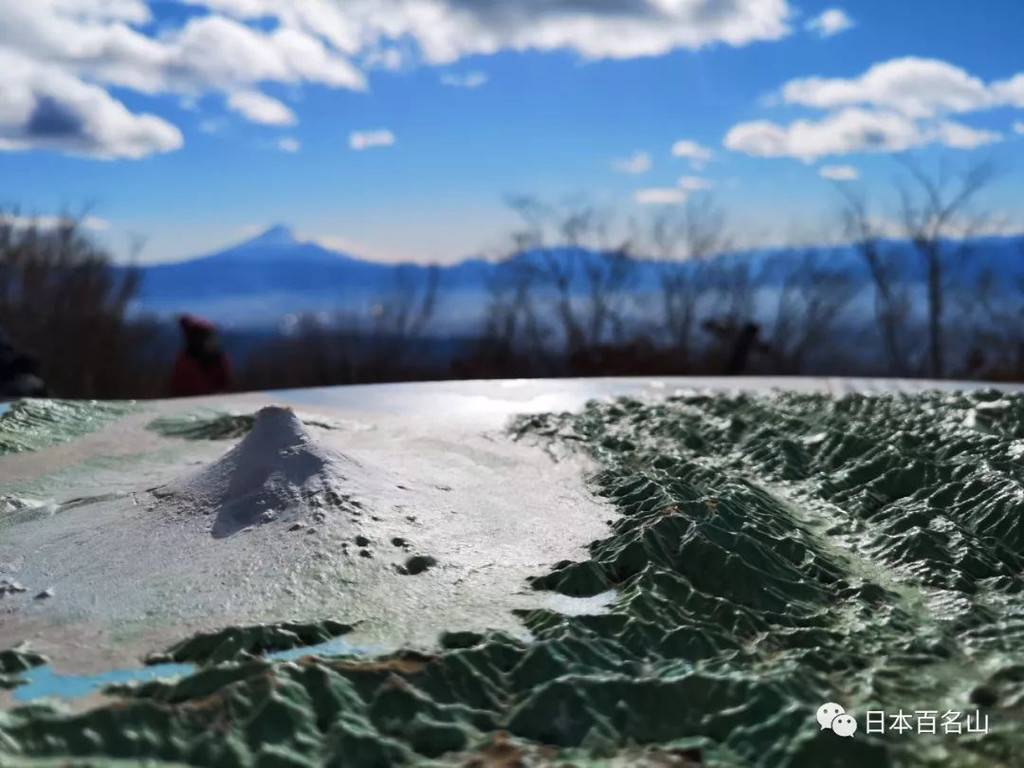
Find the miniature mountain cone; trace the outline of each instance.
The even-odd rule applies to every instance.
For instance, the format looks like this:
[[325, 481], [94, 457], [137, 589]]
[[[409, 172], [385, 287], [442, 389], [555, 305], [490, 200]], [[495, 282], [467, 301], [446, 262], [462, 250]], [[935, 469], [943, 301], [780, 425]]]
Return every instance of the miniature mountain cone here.
[[196, 473], [172, 482], [155, 490], [155, 495], [205, 515], [216, 515], [212, 530], [214, 537], [222, 538], [249, 527], [276, 520], [292, 521], [311, 508], [318, 508], [337, 494], [340, 487], [359, 466], [353, 459], [319, 445], [290, 408], [271, 406], [259, 411], [252, 431], [225, 456]]

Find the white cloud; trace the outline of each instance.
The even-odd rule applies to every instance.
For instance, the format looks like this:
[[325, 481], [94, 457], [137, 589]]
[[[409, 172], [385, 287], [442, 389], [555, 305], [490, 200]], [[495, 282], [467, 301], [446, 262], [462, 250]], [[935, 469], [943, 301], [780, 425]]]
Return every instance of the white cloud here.
[[998, 142], [1002, 140], [1002, 135], [996, 132], [972, 128], [962, 124], [949, 121], [944, 121], [935, 126], [933, 130], [934, 141], [951, 148], [962, 149], [972, 149], [989, 144]]
[[416, 42], [424, 60], [432, 64], [449, 64], [469, 55], [488, 55], [504, 50], [571, 50], [588, 59], [625, 58], [662, 55], [676, 49], [696, 49], [719, 43], [740, 47], [758, 41], [781, 39], [788, 34], [791, 11], [786, 0], [632, 0], [613, 4], [605, 0], [362, 0], [334, 0], [330, 2], [311, 2], [307, 0], [186, 0], [244, 20], [270, 16], [289, 26], [317, 31], [340, 51], [353, 54], [369, 41], [410, 39]]
[[[784, 220], [762, 220], [737, 231], [737, 250], [753, 249], [806, 247], [829, 248], [851, 243], [854, 238], [852, 234], [826, 227], [794, 228], [793, 224]], [[1024, 234], [1024, 211], [1011, 209], [993, 209], [980, 223], [976, 216], [970, 214], [952, 218], [948, 225], [950, 240], [968, 237], [1013, 236]], [[890, 218], [869, 212], [868, 221], [871, 229], [883, 239], [902, 239], [906, 237], [905, 223], [898, 218]]]
[[[739, 46], [787, 37], [791, 12], [787, 0], [638, 0], [612, 4], [604, 0], [318, 0], [182, 0], [196, 10], [181, 22], [156, 19], [144, 0], [13, 0], [0, 3], [0, 52], [29, 61], [33, 67], [4, 72], [0, 97], [1, 149], [54, 149], [101, 157], [137, 157], [182, 146], [180, 132], [159, 117], [133, 113], [108, 89], [115, 88], [188, 100], [210, 93], [255, 93], [264, 83], [318, 84], [333, 88], [365, 90], [365, 69], [401, 67], [406, 59], [447, 66], [468, 57], [510, 51], [571, 51], [587, 59], [628, 59], [720, 44]], [[98, 111], [89, 114], [88, 128], [79, 138], [40, 136], [13, 126], [24, 111], [25, 94], [38, 91], [36, 77], [27, 71], [47, 70], [49, 79], [64, 78], [66, 91], [97, 88], [105, 94], [88, 97], [105, 110], [102, 127]], [[269, 114], [265, 105], [240, 111], [261, 121]], [[479, 76], [470, 76], [463, 84], [479, 83]], [[275, 120], [282, 122], [284, 113], [278, 107]]]
[[106, 220], [91, 216], [87, 216], [79, 222], [81, 226], [87, 229], [97, 231], [102, 231], [109, 230], [111, 226], [110, 222]]
[[1015, 133], [1022, 135], [1024, 135], [1024, 121], [1015, 121], [1012, 126]]
[[[980, 222], [976, 216], [964, 215], [953, 216], [946, 224], [949, 238], [954, 240], [963, 238], [1012, 236], [1024, 234], [1024, 220], [1019, 210], [994, 210]], [[877, 215], [869, 216], [869, 222], [873, 230], [881, 237], [897, 239], [906, 237], [906, 223], [897, 218], [889, 218]], [[849, 239], [844, 237], [842, 241]]]
[[331, 235], [313, 235], [301, 233], [296, 236], [301, 241], [315, 243], [329, 250], [373, 261], [389, 263], [401, 263], [415, 261], [410, 254], [387, 248], [368, 242], [347, 237]]
[[389, 130], [385, 129], [376, 129], [378, 130], [358, 131], [354, 131], [350, 134], [349, 141], [350, 147], [354, 150], [360, 151], [375, 147], [386, 147], [394, 145], [396, 141], [394, 134]]
[[630, 157], [625, 159], [617, 160], [613, 163], [613, 169], [619, 172], [635, 175], [646, 173], [652, 166], [652, 161], [650, 155], [645, 152], [636, 152]]
[[1019, 73], [1009, 79], [992, 83], [991, 90], [994, 98], [998, 104], [1017, 107], [1024, 108], [1024, 73]]
[[733, 126], [723, 141], [727, 148], [760, 157], [794, 157], [810, 162], [820, 157], [865, 152], [898, 152], [935, 143], [956, 149], [970, 149], [1000, 141], [1004, 138], [998, 132], [976, 128], [950, 120], [948, 116], [1005, 106], [1024, 105], [1024, 72], [1004, 80], [987, 83], [962, 69], [941, 60], [905, 56], [876, 64], [855, 78], [798, 78], [783, 84], [774, 101], [828, 111], [823, 117], [797, 120], [785, 126], [763, 119]]
[[923, 123], [905, 115], [893, 112], [849, 108], [827, 115], [819, 120], [802, 119], [785, 126], [764, 120], [738, 124], [727, 133], [723, 143], [728, 149], [759, 157], [794, 157], [809, 163], [821, 157], [866, 152], [897, 152], [934, 143], [956, 148], [971, 148], [998, 141], [1002, 138], [994, 132], [975, 129], [950, 121]]
[[476, 71], [463, 74], [446, 73], [441, 76], [440, 80], [442, 84], [451, 87], [471, 89], [476, 89], [486, 84], [489, 80], [489, 76], [483, 72]]
[[284, 27], [268, 32], [259, 31], [233, 20], [218, 16], [205, 16], [190, 20], [176, 35], [165, 42], [165, 54], [169, 57], [157, 73], [159, 79], [153, 84], [168, 89], [212, 88], [227, 90], [241, 85], [269, 81], [292, 83], [311, 82], [338, 88], [361, 90], [365, 88], [365, 76], [348, 61], [329, 49], [310, 32]]
[[65, 216], [48, 215], [32, 216], [16, 216], [8, 214], [0, 213], [0, 225], [10, 226], [16, 229], [24, 229], [34, 226], [43, 230], [55, 229], [63, 225], [74, 224], [82, 229], [96, 232], [109, 230], [111, 226], [109, 221], [92, 216], [86, 216], [82, 218], [77, 218]]
[[247, 240], [257, 236], [263, 233], [273, 226], [276, 226], [276, 221], [275, 223], [265, 224], [247, 224], [239, 228], [238, 231], [237, 237], [241, 239]]
[[854, 26], [852, 19], [840, 8], [830, 8], [807, 22], [806, 28], [824, 38], [830, 37], [847, 30]]
[[[132, 0], [111, 4], [111, 10], [100, 10], [99, 0], [37, 0], [31, 3], [5, 3], [0, 6], [0, 46], [38, 61], [46, 61], [74, 75], [147, 93], [177, 92], [185, 94], [208, 90], [228, 90], [268, 80], [287, 82], [315, 82], [337, 87], [364, 88], [364, 76], [344, 57], [324, 44], [312, 29], [305, 30], [285, 25], [268, 33], [221, 15], [205, 15], [192, 18], [179, 28], [166, 28], [154, 37], [131, 25], [145, 22], [150, 15], [146, 4]], [[120, 5], [123, 13], [114, 13]]]
[[285, 124], [295, 119], [286, 108], [251, 89], [258, 82], [319, 83], [332, 87], [365, 88], [365, 77], [338, 51], [327, 46], [314, 32], [284, 25], [268, 33], [215, 13], [193, 18], [177, 28], [163, 28], [153, 34], [139, 26], [153, 21], [148, 4], [139, 0], [35, 0], [31, 2], [0, 3], [0, 151], [47, 149], [100, 158], [135, 158], [179, 148], [184, 143], [179, 129], [158, 116], [134, 113], [108, 90], [112, 86], [152, 95], [174, 94], [183, 103], [194, 102], [198, 96], [211, 91], [225, 93], [240, 113], [257, 121]]
[[227, 124], [227, 122], [222, 118], [208, 118], [199, 122], [198, 129], [203, 133], [212, 135], [217, 134], [224, 130]]
[[376, 49], [373, 49], [363, 55], [361, 59], [361, 64], [364, 69], [379, 69], [394, 72], [402, 70], [406, 63], [406, 54], [400, 49], [392, 47], [381, 47]]
[[943, 113], [964, 113], [1003, 105], [1024, 104], [1024, 74], [989, 85], [960, 68], [940, 60], [911, 57], [903, 57], [875, 64], [859, 77], [847, 79], [810, 77], [790, 81], [781, 88], [781, 95], [784, 102], [822, 109], [833, 109], [851, 106], [871, 106], [900, 112], [915, 117], [931, 117]]
[[0, 48], [0, 151], [21, 151], [42, 148], [105, 159], [141, 157], [152, 153], [172, 151], [183, 145], [182, 135], [176, 127], [154, 115], [133, 113], [99, 86], [84, 82], [56, 67], [27, 58], [17, 53]]
[[696, 191], [709, 190], [713, 188], [713, 184], [707, 180], [700, 177], [692, 176], [683, 176], [678, 180], [677, 184], [679, 188], [688, 191]]
[[649, 188], [638, 190], [634, 193], [634, 199], [636, 203], [643, 205], [666, 205], [679, 204], [685, 202], [687, 198], [687, 192], [681, 189], [668, 187], [669, 188]]
[[242, 91], [231, 94], [228, 99], [228, 106], [251, 122], [277, 126], [290, 126], [296, 124], [297, 119], [294, 113], [285, 104], [258, 91]]
[[859, 173], [857, 169], [849, 165], [824, 165], [819, 170], [819, 175], [823, 178], [836, 181], [852, 181], [859, 179]]
[[297, 153], [301, 148], [301, 143], [296, 139], [290, 137], [286, 137], [280, 139], [277, 143], [277, 147], [282, 151], [289, 153]]
[[675, 157], [687, 158], [694, 170], [701, 170], [708, 161], [712, 158], [713, 154], [710, 149], [702, 146], [696, 142], [691, 140], [679, 140], [672, 146], [672, 155]]

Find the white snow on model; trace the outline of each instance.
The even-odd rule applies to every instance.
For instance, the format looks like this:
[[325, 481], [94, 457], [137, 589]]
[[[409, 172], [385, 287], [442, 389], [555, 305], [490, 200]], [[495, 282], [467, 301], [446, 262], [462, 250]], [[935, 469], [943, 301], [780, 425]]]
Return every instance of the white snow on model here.
[[[531, 589], [527, 580], [563, 560], [584, 558], [587, 544], [606, 535], [614, 511], [584, 484], [592, 463], [583, 455], [553, 457], [528, 441], [515, 441], [504, 431], [508, 416], [517, 411], [547, 411], [578, 406], [577, 386], [526, 383], [516, 390], [489, 383], [465, 382], [234, 395], [149, 402], [81, 437], [0, 459], [0, 493], [33, 503], [51, 500], [52, 510], [19, 509], [4, 516], [0, 547], [0, 576], [26, 588], [3, 597], [0, 649], [31, 638], [35, 649], [55, 660], [59, 672], [80, 674], [132, 667], [138, 659], [195, 633], [269, 622], [336, 620], [360, 625], [348, 640], [357, 647], [430, 649], [442, 631], [500, 631], [526, 636], [516, 612], [551, 606], [552, 595]], [[239, 417], [231, 436], [203, 435], [203, 420], [212, 423], [225, 414]], [[150, 428], [156, 423], [192, 425], [181, 433]], [[53, 589], [50, 598], [32, 599], [44, 589]], [[584, 608], [560, 599], [559, 608]], [[587, 611], [603, 611], [602, 605], [586, 603]]]
[[226, 537], [252, 526], [275, 521], [293, 522], [305, 512], [327, 506], [340, 498], [344, 484], [361, 466], [351, 458], [317, 443], [291, 408], [270, 406], [260, 410], [251, 433], [222, 458], [198, 472], [154, 489], [154, 495], [183, 511], [216, 516], [211, 531], [215, 537]]

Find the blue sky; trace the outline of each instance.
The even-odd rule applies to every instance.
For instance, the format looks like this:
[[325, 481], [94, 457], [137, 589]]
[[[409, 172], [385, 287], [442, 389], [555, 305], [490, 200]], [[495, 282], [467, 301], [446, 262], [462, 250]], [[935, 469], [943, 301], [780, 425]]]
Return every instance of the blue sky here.
[[373, 259], [454, 261], [479, 252], [498, 253], [515, 221], [502, 199], [521, 192], [552, 201], [581, 193], [625, 220], [710, 190], [728, 211], [737, 240], [754, 243], [827, 227], [838, 196], [835, 184], [855, 184], [884, 200], [898, 167], [892, 155], [909, 150], [921, 163], [993, 161], [1001, 172], [981, 202], [1012, 230], [1024, 224], [1024, 53], [1019, 49], [1024, 7], [1020, 0], [816, 3], [779, 0], [324, 0], [196, 0], [146, 3], [141, 0], [0, 0], [0, 205], [43, 217], [88, 208], [94, 230], [121, 254], [130, 234], [146, 238], [143, 261], [185, 258], [217, 249], [273, 223], [286, 222], [303, 234]]

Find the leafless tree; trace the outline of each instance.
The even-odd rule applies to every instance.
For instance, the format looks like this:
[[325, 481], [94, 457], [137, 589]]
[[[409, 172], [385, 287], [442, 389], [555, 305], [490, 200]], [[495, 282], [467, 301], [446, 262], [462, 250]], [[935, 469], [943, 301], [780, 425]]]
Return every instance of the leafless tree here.
[[[935, 173], [928, 173], [912, 160], [903, 160], [904, 176], [896, 185], [899, 196], [899, 218], [896, 232], [908, 240], [924, 277], [926, 338], [927, 342], [923, 371], [935, 379], [947, 375], [947, 362], [945, 358], [950, 267], [969, 256], [972, 236], [981, 228], [985, 218], [972, 212], [972, 204], [993, 178], [992, 164], [981, 162], [956, 173], [944, 162]], [[912, 323], [913, 298], [910, 283], [911, 271], [892, 250], [884, 245], [883, 226], [869, 215], [865, 196], [844, 190], [845, 204], [843, 210], [846, 232], [868, 268], [874, 291], [876, 317], [885, 350], [893, 372], [899, 375], [916, 372], [917, 366], [907, 333]]]
[[392, 379], [394, 371], [408, 364], [418, 348], [418, 342], [424, 335], [435, 315], [439, 292], [439, 270], [435, 265], [427, 268], [425, 280], [418, 280], [414, 268], [402, 267], [396, 274], [394, 287], [390, 293], [372, 305], [368, 326], [365, 330], [357, 325], [364, 340], [364, 364], [371, 375]]
[[307, 313], [298, 319], [297, 327], [289, 337], [266, 344], [250, 356], [239, 376], [240, 387], [247, 389], [272, 389], [424, 379], [428, 370], [435, 371], [439, 366], [421, 355], [423, 338], [434, 316], [439, 295], [439, 269], [430, 266], [424, 278], [413, 268], [400, 269], [389, 292], [359, 310], [341, 310], [332, 317]]
[[875, 319], [889, 371], [900, 376], [911, 373], [913, 356], [906, 333], [911, 314], [912, 298], [910, 288], [905, 280], [901, 280], [900, 265], [894, 254], [885, 247], [882, 226], [870, 215], [866, 195], [840, 187], [845, 199], [842, 214], [845, 232], [855, 250], [867, 268], [871, 285]]
[[943, 163], [935, 174], [925, 173], [916, 163], [905, 161], [910, 182], [899, 185], [903, 233], [911, 242], [926, 271], [929, 373], [934, 379], [946, 376], [945, 337], [947, 274], [953, 260], [962, 260], [970, 254], [970, 239], [982, 226], [985, 219], [969, 210], [973, 200], [993, 179], [993, 166], [988, 163], [975, 164], [959, 174], [952, 171]]
[[132, 268], [115, 268], [108, 253], [81, 227], [79, 217], [66, 216], [53, 223], [0, 213], [0, 325], [14, 342], [33, 352], [39, 359], [50, 392], [58, 396], [88, 398], [141, 397], [158, 394], [165, 371], [154, 356], [158, 334], [155, 323], [130, 318], [130, 308], [140, 286], [140, 273]]
[[767, 351], [774, 362], [774, 372], [787, 375], [805, 374], [809, 358], [828, 344], [833, 339], [839, 322], [856, 292], [854, 281], [850, 274], [828, 266], [820, 249], [808, 247], [796, 254], [779, 257], [772, 266], [781, 279], [774, 319], [768, 333]]
[[720, 255], [730, 247], [724, 213], [710, 194], [693, 196], [683, 206], [668, 206], [657, 212], [650, 223], [648, 240], [651, 251], [660, 261], [659, 279], [661, 299], [661, 325], [681, 371], [687, 371], [692, 363], [700, 314], [724, 312], [731, 316], [737, 312], [742, 301], [744, 279], [742, 272], [709, 263], [709, 257]]
[[610, 231], [610, 217], [587, 203], [576, 203], [548, 206], [530, 197], [515, 197], [508, 200], [510, 206], [522, 218], [523, 228], [513, 236], [515, 254], [499, 275], [512, 278], [511, 284], [492, 294], [491, 322], [499, 324], [504, 331], [514, 328], [518, 336], [528, 344], [532, 355], [548, 366], [557, 366], [557, 359], [585, 361], [594, 357], [604, 345], [620, 341], [626, 331], [626, 317], [634, 276], [634, 263], [629, 255], [628, 240], [614, 241]]
[[705, 275], [704, 290], [707, 300], [707, 318], [716, 326], [723, 328], [738, 328], [755, 320], [757, 314], [756, 307], [756, 296], [762, 275], [756, 273], [753, 262], [747, 254], [737, 255], [722, 255], [718, 258], [707, 262], [704, 268]]
[[1024, 374], [1024, 278], [1017, 276], [1010, 279], [990, 269], [983, 269], [961, 293], [959, 305], [960, 315], [957, 325], [966, 330], [969, 337], [964, 364], [961, 370], [952, 371], [953, 375], [976, 379], [980, 378], [1018, 381]]
[[[496, 265], [485, 282], [488, 296], [483, 333], [468, 361], [462, 361], [460, 367], [465, 374], [490, 376], [533, 375], [556, 369], [537, 317], [534, 299], [539, 272], [532, 263], [513, 258]], [[531, 351], [533, 360], [527, 353]]]

